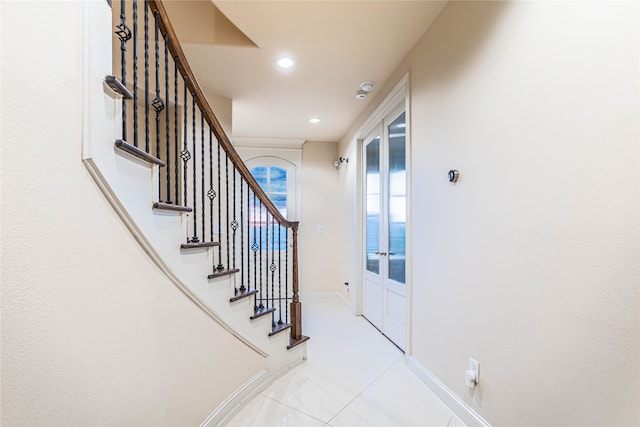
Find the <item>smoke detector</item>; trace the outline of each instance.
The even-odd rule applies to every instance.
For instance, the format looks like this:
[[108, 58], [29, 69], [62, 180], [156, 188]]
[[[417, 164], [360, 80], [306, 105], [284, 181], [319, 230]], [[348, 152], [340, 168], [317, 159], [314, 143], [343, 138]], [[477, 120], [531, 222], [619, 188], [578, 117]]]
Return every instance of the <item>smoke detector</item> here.
[[374, 83], [372, 82], [368, 82], [363, 82], [360, 84], [361, 90], [367, 93], [372, 91], [373, 89]]

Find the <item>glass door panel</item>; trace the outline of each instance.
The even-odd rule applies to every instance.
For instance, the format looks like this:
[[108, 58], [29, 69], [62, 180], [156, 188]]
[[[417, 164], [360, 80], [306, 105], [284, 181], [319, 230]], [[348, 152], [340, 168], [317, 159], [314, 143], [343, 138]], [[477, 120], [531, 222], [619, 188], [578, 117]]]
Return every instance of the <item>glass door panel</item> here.
[[381, 219], [380, 204], [381, 185], [380, 178], [380, 137], [376, 136], [366, 146], [366, 169], [365, 174], [366, 196], [366, 269], [371, 272], [378, 274], [380, 269], [380, 259], [379, 255], [380, 245], [380, 223]]
[[406, 173], [406, 128], [405, 113], [403, 113], [388, 126], [389, 148], [389, 177], [388, 206], [389, 210], [388, 229], [388, 277], [393, 280], [405, 284], [406, 256], [406, 202], [407, 196]]

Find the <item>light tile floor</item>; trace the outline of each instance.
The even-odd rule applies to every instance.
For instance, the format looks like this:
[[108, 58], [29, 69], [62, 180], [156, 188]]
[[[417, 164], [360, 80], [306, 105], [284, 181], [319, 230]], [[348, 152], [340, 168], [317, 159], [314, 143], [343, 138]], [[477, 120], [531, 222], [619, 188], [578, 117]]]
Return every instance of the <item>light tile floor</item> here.
[[403, 354], [363, 318], [352, 315], [349, 308], [338, 298], [324, 298], [304, 302], [303, 313], [303, 331], [312, 338], [308, 343], [308, 360], [258, 391], [233, 417], [226, 420], [223, 425], [229, 427], [266, 426], [325, 426], [329, 427], [352, 426], [382, 426], [386, 427], [417, 426], [464, 427], [464, 423], [451, 412], [406, 366]]

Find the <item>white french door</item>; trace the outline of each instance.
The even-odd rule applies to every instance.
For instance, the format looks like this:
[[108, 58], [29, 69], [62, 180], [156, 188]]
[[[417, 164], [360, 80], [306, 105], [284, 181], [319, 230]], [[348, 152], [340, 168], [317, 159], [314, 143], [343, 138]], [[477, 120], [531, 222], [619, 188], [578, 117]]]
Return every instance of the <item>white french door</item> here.
[[379, 126], [363, 140], [364, 204], [364, 229], [363, 315], [399, 347], [405, 350], [406, 342], [407, 295], [406, 288], [406, 229], [408, 204], [406, 116], [403, 103], [384, 118]]

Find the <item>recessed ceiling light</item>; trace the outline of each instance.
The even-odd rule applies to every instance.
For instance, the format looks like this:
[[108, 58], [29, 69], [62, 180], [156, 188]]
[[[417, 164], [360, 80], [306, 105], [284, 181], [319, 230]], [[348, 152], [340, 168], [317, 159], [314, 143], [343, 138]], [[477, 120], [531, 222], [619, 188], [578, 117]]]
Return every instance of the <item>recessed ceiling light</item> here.
[[315, 124], [320, 122], [320, 119], [316, 117], [314, 117], [309, 119], [309, 122]]
[[287, 57], [280, 57], [276, 62], [277, 66], [283, 69], [287, 69], [291, 68], [294, 64], [294, 62], [291, 58]]

